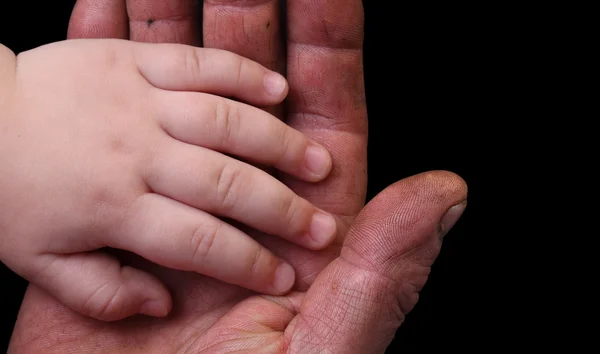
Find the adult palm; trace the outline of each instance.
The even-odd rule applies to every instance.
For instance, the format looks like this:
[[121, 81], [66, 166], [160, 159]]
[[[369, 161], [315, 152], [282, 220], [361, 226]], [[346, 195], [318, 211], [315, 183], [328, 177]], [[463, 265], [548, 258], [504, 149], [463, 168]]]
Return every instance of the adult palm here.
[[303, 352], [361, 353], [384, 351], [407, 312], [414, 306], [440, 248], [441, 238], [461, 215], [466, 197], [466, 186], [460, 177], [448, 172], [431, 172], [408, 178], [387, 188], [365, 207], [367, 125], [362, 63], [363, 17], [361, 0], [287, 0], [287, 22], [281, 23], [279, 0], [232, 0], [204, 1], [202, 35], [198, 27], [200, 10], [194, 0], [78, 0], [69, 29], [69, 37], [116, 37], [142, 41], [175, 42], [228, 49], [285, 73], [291, 87], [286, 107], [266, 108], [329, 149], [334, 161], [332, 173], [323, 183], [311, 184], [280, 176], [294, 191], [338, 217], [338, 239], [331, 247], [319, 252], [309, 251], [273, 237], [246, 230], [295, 267], [297, 274], [296, 290], [284, 297], [264, 296], [196, 274], [176, 271], [159, 267], [133, 255], [123, 255], [122, 260], [157, 275], [172, 291], [174, 308], [167, 318], [134, 317], [118, 322], [99, 322], [74, 313], [32, 285], [27, 291], [8, 352], [101, 352], [218, 353], [235, 351], [264, 353]]

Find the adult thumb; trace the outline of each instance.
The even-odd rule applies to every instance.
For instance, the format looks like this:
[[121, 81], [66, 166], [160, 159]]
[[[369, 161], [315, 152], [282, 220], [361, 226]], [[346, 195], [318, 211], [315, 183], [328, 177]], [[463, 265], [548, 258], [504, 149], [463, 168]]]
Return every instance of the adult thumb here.
[[292, 324], [291, 347], [297, 346], [308, 352], [312, 349], [335, 353], [369, 353], [384, 352], [404, 318], [417, 302], [419, 292], [426, 282], [431, 266], [439, 253], [443, 237], [460, 217], [466, 205], [467, 188], [465, 182], [455, 174], [443, 171], [436, 171], [421, 174], [408, 178], [394, 184], [375, 197], [362, 211], [349, 231], [340, 256], [324, 269], [308, 291], [300, 308], [300, 315], [295, 318]]
[[65, 255], [44, 255], [53, 259], [46, 261], [46, 265], [31, 281], [71, 309], [84, 315], [97, 319], [107, 321], [119, 320], [137, 314], [143, 314], [158, 317], [166, 316], [170, 311], [172, 304], [170, 295], [166, 287], [155, 277], [138, 269], [128, 266], [122, 266], [115, 257], [101, 252], [91, 252]]

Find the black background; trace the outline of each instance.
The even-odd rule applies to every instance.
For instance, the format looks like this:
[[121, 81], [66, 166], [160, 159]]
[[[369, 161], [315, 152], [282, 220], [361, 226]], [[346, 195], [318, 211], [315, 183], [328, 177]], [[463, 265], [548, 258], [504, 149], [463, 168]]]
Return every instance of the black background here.
[[[453, 5], [399, 4], [392, 8], [380, 1], [366, 1], [365, 75], [369, 122], [369, 175], [368, 198], [372, 197], [389, 185], [409, 175], [433, 169], [445, 169], [460, 174], [469, 184], [469, 203], [465, 214], [448, 236], [418, 303], [398, 332], [388, 352], [425, 353], [436, 351], [481, 351], [480, 341], [489, 334], [497, 315], [489, 288], [483, 284], [490, 271], [490, 262], [484, 255], [491, 250], [483, 226], [485, 210], [482, 205], [483, 181], [487, 179], [485, 163], [489, 158], [481, 147], [483, 138], [493, 130], [502, 111], [495, 82], [502, 74], [498, 35], [490, 24], [491, 8], [457, 7]], [[18, 52], [65, 38], [70, 13], [74, 1], [35, 2], [15, 1], [11, 7], [4, 1], [0, 7], [0, 43]], [[0, 264], [0, 276], [3, 301], [0, 312], [3, 326], [0, 341], [1, 351], [6, 348], [25, 288], [26, 282]], [[484, 347], [494, 346], [489, 340]]]

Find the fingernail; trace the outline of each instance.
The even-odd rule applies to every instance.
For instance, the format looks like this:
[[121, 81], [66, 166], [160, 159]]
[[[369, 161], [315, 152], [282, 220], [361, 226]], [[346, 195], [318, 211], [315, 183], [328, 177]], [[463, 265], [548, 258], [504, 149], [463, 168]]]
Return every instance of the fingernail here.
[[273, 286], [275, 290], [278, 294], [283, 294], [288, 292], [292, 287], [294, 283], [295, 279], [295, 272], [292, 266], [286, 263], [281, 263], [278, 267], [275, 273]]
[[273, 72], [268, 72], [264, 77], [264, 87], [267, 93], [274, 96], [280, 96], [285, 89], [286, 85], [286, 81], [284, 77], [277, 73]]
[[321, 178], [325, 177], [329, 172], [331, 168], [331, 159], [327, 150], [323, 147], [311, 142], [307, 148], [305, 154], [305, 160], [306, 168], [312, 173], [318, 177]]
[[445, 237], [446, 235], [459, 219], [463, 213], [467, 204], [466, 200], [461, 203], [450, 208], [445, 214], [442, 218], [440, 223], [439, 232], [441, 238]]
[[335, 235], [337, 227], [336, 221], [332, 216], [321, 211], [319, 211], [314, 214], [310, 227], [310, 236], [314, 242], [314, 246], [319, 248], [323, 248], [327, 246], [333, 239]]
[[148, 300], [143, 303], [140, 309], [140, 313], [150, 316], [157, 317], [163, 317], [168, 314], [168, 310], [166, 305], [164, 301], [158, 300]]

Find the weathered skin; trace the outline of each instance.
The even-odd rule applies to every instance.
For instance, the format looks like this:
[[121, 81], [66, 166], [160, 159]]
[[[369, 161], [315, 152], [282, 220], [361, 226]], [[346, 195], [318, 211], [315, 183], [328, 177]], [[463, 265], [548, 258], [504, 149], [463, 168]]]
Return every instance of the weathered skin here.
[[325, 181], [317, 184], [304, 183], [287, 177], [281, 177], [295, 192], [338, 217], [339, 241], [325, 251], [313, 252], [265, 235], [255, 235], [260, 241], [295, 266], [298, 281], [294, 292], [285, 297], [265, 297], [195, 274], [178, 272], [158, 267], [132, 256], [123, 256], [125, 260], [154, 273], [167, 284], [173, 295], [174, 309], [167, 318], [134, 317], [120, 322], [100, 322], [77, 315], [35, 287], [28, 288], [11, 342], [10, 353], [83, 353], [87, 352], [134, 353], [218, 353], [234, 351], [253, 353], [383, 353], [406, 314], [415, 304], [441, 246], [441, 238], [457, 218], [446, 217], [441, 228], [442, 217], [452, 207], [466, 200], [466, 185], [461, 178], [451, 173], [440, 171], [421, 174], [401, 181], [387, 188], [365, 207], [366, 181], [367, 116], [362, 65], [363, 17], [362, 2], [355, 0], [287, 0], [287, 38], [281, 38], [282, 28], [279, 0], [204, 0], [202, 27], [200, 32], [200, 10], [195, 0], [79, 0], [70, 22], [69, 37], [113, 37], [152, 42], [175, 42], [227, 49], [285, 73], [291, 86], [285, 114], [282, 107], [268, 109], [329, 149], [334, 161], [333, 171]]

